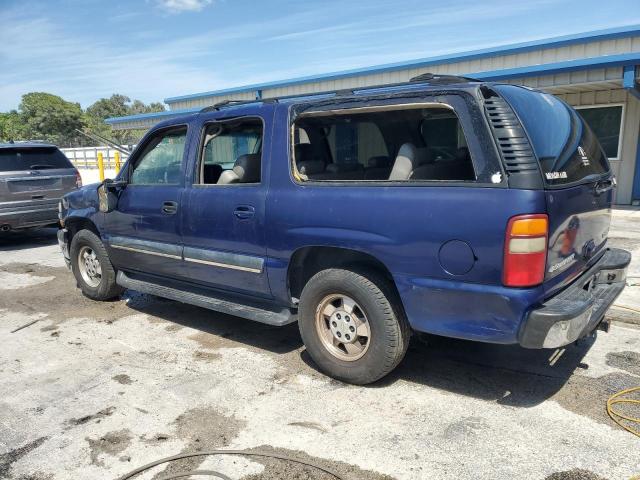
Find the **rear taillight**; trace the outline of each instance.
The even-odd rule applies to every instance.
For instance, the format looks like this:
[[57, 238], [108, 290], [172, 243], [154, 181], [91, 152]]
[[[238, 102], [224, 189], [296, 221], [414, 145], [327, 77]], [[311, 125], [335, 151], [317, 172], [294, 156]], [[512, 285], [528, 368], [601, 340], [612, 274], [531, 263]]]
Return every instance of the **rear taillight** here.
[[504, 257], [503, 285], [510, 287], [528, 287], [538, 285], [544, 281], [548, 235], [548, 216], [544, 214], [534, 214], [530, 215], [521, 215], [513, 217], [509, 220], [506, 231]]
[[82, 186], [82, 179], [80, 174], [78, 170], [77, 169], [75, 173], [76, 179], [76, 184], [77, 188], [81, 188]]

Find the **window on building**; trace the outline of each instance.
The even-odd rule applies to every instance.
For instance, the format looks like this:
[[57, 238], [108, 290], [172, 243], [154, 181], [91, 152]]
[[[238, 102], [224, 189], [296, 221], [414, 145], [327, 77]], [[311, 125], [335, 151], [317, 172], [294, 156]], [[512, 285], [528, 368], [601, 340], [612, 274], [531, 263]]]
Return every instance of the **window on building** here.
[[414, 108], [369, 107], [355, 111], [349, 109], [336, 112], [320, 112], [305, 114], [296, 121], [294, 132], [294, 155], [298, 177], [304, 181], [468, 181], [476, 179], [466, 141], [458, 118], [452, 109], [441, 105], [426, 108], [422, 106]]
[[597, 137], [608, 158], [613, 159], [618, 159], [620, 154], [619, 149], [621, 135], [622, 117], [622, 106], [617, 105], [615, 106], [609, 106], [582, 108], [578, 108], [577, 111], [583, 118]]
[[244, 119], [243, 120], [226, 123], [216, 122], [205, 126], [203, 145], [201, 152], [200, 175], [200, 184], [209, 184], [260, 183], [262, 136], [263, 127], [260, 119]]

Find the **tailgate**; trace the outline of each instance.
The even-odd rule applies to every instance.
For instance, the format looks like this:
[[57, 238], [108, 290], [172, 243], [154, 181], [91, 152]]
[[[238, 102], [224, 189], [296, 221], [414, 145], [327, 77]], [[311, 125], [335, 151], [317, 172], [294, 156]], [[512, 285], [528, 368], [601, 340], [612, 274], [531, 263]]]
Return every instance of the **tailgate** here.
[[513, 86], [500, 85], [496, 88], [515, 111], [526, 132], [538, 162], [543, 181], [549, 221], [549, 234], [544, 286], [548, 295], [565, 286], [592, 265], [604, 250], [609, 230], [612, 200], [615, 183], [605, 154], [597, 139], [586, 123], [574, 109], [551, 94]]
[[597, 183], [591, 183], [546, 192], [547, 206], [549, 218], [549, 239], [546, 273], [547, 289], [552, 290], [562, 287], [587, 268], [598, 258], [606, 243], [611, 219], [612, 188], [597, 194], [602, 187]]
[[75, 171], [62, 170], [64, 171], [55, 171], [39, 172], [35, 174], [32, 172], [20, 172], [0, 173], [0, 202], [33, 200], [54, 199], [58, 199], [68, 192], [74, 189], [76, 185], [76, 180]]

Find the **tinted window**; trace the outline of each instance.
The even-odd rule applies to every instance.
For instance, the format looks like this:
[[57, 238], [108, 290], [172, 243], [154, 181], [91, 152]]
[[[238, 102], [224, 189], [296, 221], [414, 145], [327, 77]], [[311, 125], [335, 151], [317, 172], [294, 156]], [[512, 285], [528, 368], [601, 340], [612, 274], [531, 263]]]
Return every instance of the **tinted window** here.
[[604, 107], [582, 108], [576, 110], [589, 126], [597, 138], [608, 158], [619, 158], [619, 143], [621, 131], [622, 110], [622, 106], [613, 106], [609, 107]]
[[294, 132], [294, 156], [296, 163], [296, 174], [300, 180], [335, 181], [423, 181], [427, 180], [464, 181], [476, 180], [473, 166], [461, 126], [454, 111], [447, 107], [436, 106], [428, 108], [371, 108], [368, 112], [343, 111], [335, 113], [323, 112], [304, 116], [297, 120]]
[[186, 127], [160, 134], [152, 139], [145, 148], [143, 153], [136, 163], [130, 179], [130, 184], [149, 185], [154, 185], [179, 184], [187, 131]]
[[62, 152], [56, 148], [0, 148], [0, 171], [40, 170], [62, 168], [73, 168], [72, 164]]
[[500, 85], [495, 88], [514, 108], [528, 135], [535, 153], [540, 163], [546, 182], [551, 185], [565, 184], [583, 181], [593, 181], [609, 171], [608, 161], [596, 137], [583, 119], [574, 109], [550, 94], [535, 92], [516, 86]]
[[208, 125], [205, 130], [201, 159], [201, 169], [200, 176], [202, 184], [233, 183], [259, 183], [262, 141], [262, 122], [258, 119], [250, 119], [229, 123], [222, 123], [218, 122]]

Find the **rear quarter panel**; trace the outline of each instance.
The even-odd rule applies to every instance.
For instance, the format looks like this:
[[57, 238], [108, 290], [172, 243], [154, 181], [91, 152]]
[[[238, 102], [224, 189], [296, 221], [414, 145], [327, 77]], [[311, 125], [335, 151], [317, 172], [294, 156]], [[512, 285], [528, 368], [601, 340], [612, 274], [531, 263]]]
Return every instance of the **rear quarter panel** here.
[[[523, 302], [513, 301], [501, 285], [505, 228], [510, 217], [519, 214], [545, 212], [544, 192], [501, 188], [438, 186], [333, 185], [307, 182], [301, 185], [291, 178], [287, 127], [288, 121], [279, 120], [276, 124], [274, 147], [271, 166], [271, 184], [267, 202], [268, 273], [272, 291], [276, 298], [288, 302], [287, 270], [290, 256], [298, 249], [307, 246], [330, 246], [347, 248], [370, 254], [382, 262], [393, 276], [411, 324], [417, 330], [466, 338], [476, 338], [507, 343], [515, 341], [521, 309], [543, 293], [538, 289], [516, 292]], [[458, 254], [465, 255], [465, 251], [451, 250], [441, 254], [442, 246], [451, 239], [467, 243], [474, 254], [471, 267], [466, 273], [452, 274], [441, 264], [444, 256], [447, 266], [455, 265]]]

